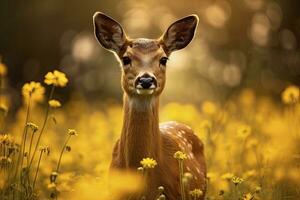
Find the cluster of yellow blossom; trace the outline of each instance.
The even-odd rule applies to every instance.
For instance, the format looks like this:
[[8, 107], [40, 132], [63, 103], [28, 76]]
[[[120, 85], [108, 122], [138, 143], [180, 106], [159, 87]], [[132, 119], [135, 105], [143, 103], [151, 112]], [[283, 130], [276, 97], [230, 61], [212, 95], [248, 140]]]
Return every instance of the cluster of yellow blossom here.
[[77, 136], [78, 134], [76, 130], [72, 129], [68, 129], [68, 134], [73, 136]]
[[31, 122], [28, 122], [26, 125], [26, 126], [31, 128], [33, 132], [36, 132], [38, 130], [38, 126], [35, 124]]
[[34, 102], [39, 102], [43, 101], [44, 98], [45, 88], [38, 82], [31, 81], [31, 82], [24, 84], [23, 89], [22, 87], [22, 92], [23, 96], [27, 102], [29, 99]]
[[240, 125], [242, 126], [238, 127], [237, 134], [237, 136], [243, 139], [247, 138], [251, 133], [251, 127], [247, 125]]
[[235, 176], [233, 176], [231, 180], [232, 180], [232, 182], [236, 185], [240, 184], [245, 181], [243, 180], [245, 179]]
[[[39, 102], [43, 101], [44, 97], [45, 89], [39, 82], [32, 81], [24, 84], [22, 90], [22, 94], [27, 103], [29, 100], [34, 103], [35, 102]], [[45, 79], [44, 81], [47, 85], [51, 85], [59, 87], [63, 87], [67, 85], [68, 80], [65, 74], [57, 70], [54, 70], [54, 72], [49, 72], [45, 75]], [[49, 106], [55, 108], [61, 107], [61, 103], [58, 100], [54, 99], [50, 99], [48, 102]]]
[[174, 158], [180, 161], [185, 160], [187, 159], [187, 155], [181, 151], [178, 151], [174, 153]]
[[143, 158], [140, 162], [140, 163], [144, 169], [150, 169], [154, 168], [157, 164], [156, 160], [155, 160], [151, 158]]
[[192, 198], [193, 199], [197, 199], [201, 197], [202, 197], [203, 193], [203, 191], [199, 189], [195, 189], [189, 192], [189, 193]]
[[57, 100], [53, 99], [48, 101], [50, 107], [56, 108], [61, 107], [61, 103]]
[[57, 87], [65, 87], [68, 81], [68, 80], [65, 74], [57, 70], [54, 70], [54, 72], [49, 72], [45, 75], [45, 79], [44, 82], [48, 85], [53, 85]]
[[290, 86], [288, 86], [282, 93], [282, 99], [283, 103], [288, 104], [293, 104], [299, 102], [300, 92], [299, 87], [292, 85]]
[[14, 142], [14, 141], [13, 137], [9, 134], [1, 134], [0, 137], [0, 143], [3, 144], [9, 144]]

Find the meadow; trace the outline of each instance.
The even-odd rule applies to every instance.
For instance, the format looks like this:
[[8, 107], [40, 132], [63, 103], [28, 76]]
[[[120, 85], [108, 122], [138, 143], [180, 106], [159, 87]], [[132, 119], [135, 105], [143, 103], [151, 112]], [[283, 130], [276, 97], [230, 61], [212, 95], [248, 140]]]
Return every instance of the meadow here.
[[[92, 105], [76, 94], [65, 104], [55, 98], [56, 92], [68, 86], [68, 76], [62, 72], [56, 71], [45, 74], [43, 82], [34, 82], [24, 83], [22, 90], [23, 105], [19, 108], [14, 119], [9, 121], [6, 117], [11, 107], [11, 100], [1, 92], [0, 101], [1, 110], [0, 163], [0, 199], [92, 199], [115, 200], [125, 194], [129, 194], [137, 191], [143, 187], [143, 180], [138, 171], [133, 174], [118, 172], [113, 173], [108, 176], [108, 171], [113, 144], [119, 136], [122, 124], [122, 105], [112, 100], [103, 101]], [[160, 121], [176, 120], [185, 123], [192, 127], [205, 144], [205, 152], [208, 172], [207, 176], [208, 186], [206, 196], [207, 200], [219, 199], [230, 200], [283, 200], [288, 199], [295, 200], [300, 199], [300, 106], [299, 102], [300, 94], [298, 86], [289, 85], [283, 90], [280, 97], [281, 101], [277, 101], [271, 96], [257, 94], [250, 88], [245, 88], [224, 103], [205, 101], [200, 105], [169, 102], [160, 107]], [[4, 63], [0, 64], [1, 90], [7, 88], [6, 75], [9, 71]], [[150, 170], [157, 164], [149, 159], [141, 163], [142, 168]], [[203, 194], [195, 189], [186, 199], [196, 199]], [[158, 188], [158, 199], [164, 199], [163, 188]], [[185, 173], [183, 179], [193, 175]]]

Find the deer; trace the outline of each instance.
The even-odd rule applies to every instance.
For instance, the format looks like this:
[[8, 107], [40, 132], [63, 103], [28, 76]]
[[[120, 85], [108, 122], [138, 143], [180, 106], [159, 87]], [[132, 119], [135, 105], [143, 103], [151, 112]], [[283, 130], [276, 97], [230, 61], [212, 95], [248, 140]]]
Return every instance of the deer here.
[[[143, 191], [146, 198], [150, 200], [155, 199], [157, 194], [157, 188], [163, 185], [166, 199], [171, 200], [179, 200], [183, 194], [180, 193], [180, 182], [178, 162], [173, 156], [175, 152], [180, 151], [186, 153], [187, 158], [184, 162], [184, 171], [194, 175], [190, 183], [190, 189], [201, 189], [204, 194], [206, 190], [206, 167], [204, 153], [204, 145], [189, 126], [174, 121], [162, 123], [159, 123], [159, 98], [165, 86], [167, 65], [168, 59], [172, 52], [185, 48], [191, 42], [194, 37], [199, 20], [197, 15], [193, 14], [180, 19], [171, 24], [163, 34], [157, 39], [138, 38], [134, 39], [127, 36], [123, 28], [116, 20], [105, 14], [97, 11], [93, 16], [94, 32], [96, 38], [102, 47], [114, 53], [121, 66], [121, 85], [123, 92], [123, 124], [120, 138], [117, 141], [113, 149], [112, 158], [110, 170], [137, 170], [142, 159], [147, 157], [152, 158], [157, 161], [157, 165], [153, 170], [149, 170], [149, 174], [146, 180], [146, 186]], [[204, 199], [204, 195], [199, 200]], [[139, 199], [137, 197], [129, 199]]]

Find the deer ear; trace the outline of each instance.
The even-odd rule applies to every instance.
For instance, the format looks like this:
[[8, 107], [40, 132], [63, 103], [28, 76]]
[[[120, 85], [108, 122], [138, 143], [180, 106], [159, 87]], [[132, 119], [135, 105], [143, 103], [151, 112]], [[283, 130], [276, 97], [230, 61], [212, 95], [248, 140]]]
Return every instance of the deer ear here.
[[197, 15], [190, 15], [172, 23], [162, 37], [162, 41], [164, 48], [165, 51], [169, 54], [174, 51], [181, 49], [185, 47], [190, 43], [194, 36], [197, 25], [199, 20]]
[[102, 46], [107, 49], [116, 52], [117, 54], [121, 51], [125, 44], [127, 39], [126, 40], [126, 35], [122, 27], [118, 22], [106, 15], [100, 12], [96, 12], [93, 17], [94, 27], [94, 32], [97, 39]]

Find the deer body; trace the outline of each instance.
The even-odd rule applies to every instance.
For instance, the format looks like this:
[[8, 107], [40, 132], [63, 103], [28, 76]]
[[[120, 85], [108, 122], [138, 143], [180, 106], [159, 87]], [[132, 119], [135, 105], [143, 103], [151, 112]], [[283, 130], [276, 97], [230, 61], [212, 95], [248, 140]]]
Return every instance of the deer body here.
[[122, 62], [122, 87], [124, 92], [123, 103], [124, 116], [121, 136], [115, 145], [112, 158], [111, 168], [129, 170], [136, 170], [140, 165], [140, 161], [144, 158], [149, 157], [155, 159], [158, 164], [153, 170], [150, 170], [146, 180], [146, 187], [143, 193], [149, 200], [155, 200], [157, 193], [157, 188], [162, 185], [165, 189], [165, 194], [168, 200], [180, 200], [179, 172], [177, 160], [173, 156], [176, 151], [183, 151], [188, 155], [188, 159], [184, 162], [185, 172], [189, 172], [193, 174], [193, 180], [191, 181], [190, 190], [195, 189], [201, 189], [205, 194], [206, 186], [206, 170], [202, 143], [188, 126], [174, 122], [170, 122], [159, 124], [159, 96], [163, 90], [165, 83], [166, 61], [171, 52], [185, 47], [190, 42], [193, 37], [198, 20], [196, 16], [192, 15], [182, 19], [172, 24], [162, 38], [157, 40], [151, 39], [129, 39], [125, 34], [122, 28], [116, 21], [105, 15], [99, 12], [94, 15], [95, 30], [95, 34], [101, 45], [108, 49], [113, 51]]

